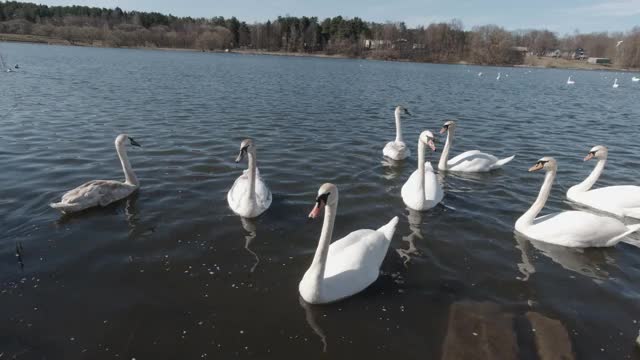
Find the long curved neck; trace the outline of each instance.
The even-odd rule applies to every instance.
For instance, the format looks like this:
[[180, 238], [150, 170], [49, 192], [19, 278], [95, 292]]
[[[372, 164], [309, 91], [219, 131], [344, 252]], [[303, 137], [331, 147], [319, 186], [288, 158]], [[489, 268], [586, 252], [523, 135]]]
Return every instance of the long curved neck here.
[[324, 277], [325, 270], [329, 247], [331, 242], [337, 207], [337, 197], [334, 203], [325, 207], [325, 212], [322, 231], [321, 232], [320, 239], [311, 265], [309, 270], [316, 287], [319, 287]]
[[556, 174], [556, 170], [550, 170], [546, 173], [544, 182], [540, 190], [539, 194], [537, 198], [529, 210], [522, 215], [516, 222], [527, 226], [532, 224], [536, 217], [544, 207], [545, 204], [549, 196]]
[[603, 171], [606, 164], [607, 159], [599, 159], [595, 167], [587, 178], [582, 182], [576, 186], [572, 187], [573, 191], [577, 191], [584, 192], [590, 190], [593, 185], [597, 182]]
[[446, 170], [447, 168], [447, 164], [451, 147], [452, 146], [454, 131], [455, 131], [453, 127], [451, 127], [447, 132], [447, 136], [444, 148], [441, 156], [439, 161], [438, 168], [442, 170]]
[[257, 168], [256, 159], [256, 155], [254, 151], [250, 151], [248, 155], [248, 160], [249, 182], [249, 193], [250, 199], [255, 199], [256, 195], [255, 193], [256, 183], [256, 166]]
[[125, 177], [125, 183], [133, 185], [138, 186], [139, 184], [138, 180], [133, 170], [129, 161], [127, 153], [124, 144], [116, 145], [116, 150], [122, 166]]
[[399, 112], [397, 112], [395, 113], [396, 133], [396, 137], [395, 142], [403, 142], [403, 139], [401, 125], [401, 116]]
[[425, 199], [425, 177], [426, 145], [423, 141], [419, 140], [418, 147], [418, 169], [419, 181], [418, 190], [421, 195], [421, 199]]

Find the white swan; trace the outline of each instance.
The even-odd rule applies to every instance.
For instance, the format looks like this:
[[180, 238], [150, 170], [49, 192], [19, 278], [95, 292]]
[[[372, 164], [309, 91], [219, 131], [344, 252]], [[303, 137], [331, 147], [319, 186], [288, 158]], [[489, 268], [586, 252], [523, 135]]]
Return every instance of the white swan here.
[[331, 241], [338, 203], [338, 189], [334, 184], [326, 183], [319, 188], [315, 206], [309, 215], [310, 219], [316, 218], [325, 208], [325, 214], [318, 246], [311, 265], [306, 272], [299, 284], [299, 292], [303, 300], [309, 303], [318, 304], [334, 302], [358, 293], [366, 288], [378, 278], [380, 266], [387, 252], [398, 222], [398, 217], [394, 217], [390, 222], [377, 230], [362, 229], [352, 232], [345, 237], [332, 243]]
[[411, 209], [421, 211], [427, 210], [436, 206], [444, 198], [444, 193], [437, 179], [437, 177], [430, 163], [425, 161], [425, 157], [426, 147], [429, 146], [432, 151], [436, 150], [434, 143], [434, 135], [429, 131], [423, 131], [420, 135], [418, 145], [418, 169], [413, 172], [401, 189], [401, 195], [405, 205]]
[[397, 106], [395, 110], [396, 136], [395, 141], [387, 143], [383, 150], [383, 155], [391, 159], [396, 160], [403, 160], [409, 156], [410, 156], [410, 151], [407, 147], [403, 140], [402, 134], [401, 123], [401, 115], [403, 112], [408, 115], [410, 115], [409, 111], [401, 106]]
[[126, 145], [125, 141], [128, 139], [133, 146], [142, 146], [125, 134], [119, 134], [115, 140], [115, 147], [125, 175], [125, 181], [121, 182], [112, 180], [96, 180], [90, 181], [64, 194], [60, 202], [50, 204], [51, 207], [65, 213], [77, 212], [95, 206], [104, 206], [127, 197], [139, 188], [139, 182], [130, 164], [125, 147]]
[[440, 132], [442, 134], [447, 132], [447, 139], [438, 165], [438, 169], [444, 171], [473, 172], [487, 172], [501, 167], [513, 160], [515, 155], [503, 159], [499, 159], [492, 155], [475, 150], [467, 151], [449, 160], [449, 155], [453, 140], [456, 124], [454, 120], [450, 120], [445, 122]]
[[592, 148], [584, 160], [586, 161], [595, 157], [598, 161], [594, 169], [588, 177], [582, 182], [570, 188], [567, 192], [568, 199], [579, 204], [621, 217], [627, 216], [640, 219], [640, 186], [627, 185], [611, 186], [591, 190], [592, 186], [596, 183], [602, 173], [607, 161], [608, 149], [604, 146], [600, 145]]
[[532, 172], [542, 169], [546, 171], [545, 179], [537, 198], [529, 210], [522, 215], [515, 223], [515, 230], [531, 239], [568, 247], [605, 247], [614, 245], [629, 234], [640, 229], [640, 224], [626, 226], [620, 221], [614, 218], [594, 214], [581, 211], [568, 211], [550, 214], [536, 218], [548, 199], [557, 170], [557, 162], [551, 157], [544, 157], [528, 170]]
[[248, 154], [248, 169], [243, 171], [243, 174], [237, 178], [227, 195], [228, 203], [230, 207], [236, 214], [246, 218], [253, 218], [258, 216], [268, 209], [272, 201], [272, 196], [271, 192], [262, 179], [256, 164], [256, 149], [252, 139], [244, 139], [241, 144], [239, 156], [236, 159], [236, 163], [241, 161]]
[[614, 88], [618, 88], [619, 87], [618, 80], [619, 79], [615, 78], [614, 83], [612, 87]]
[[575, 81], [571, 80], [571, 76], [570, 75], [567, 81], [567, 84], [570, 85], [576, 84], [575, 83]]
[[632, 78], [632, 82], [639, 82], [640, 80], [640, 78], [633, 76]]
[[481, 72], [480, 72], [478, 73], [478, 77], [480, 77], [484, 74]]
[[501, 77], [501, 73], [499, 72], [496, 78], [496, 80], [500, 80]]

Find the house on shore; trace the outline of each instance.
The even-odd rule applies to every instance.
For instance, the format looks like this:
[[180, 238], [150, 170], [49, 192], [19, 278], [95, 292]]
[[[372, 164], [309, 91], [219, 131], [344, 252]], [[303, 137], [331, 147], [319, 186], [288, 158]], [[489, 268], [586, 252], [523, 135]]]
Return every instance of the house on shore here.
[[611, 64], [611, 60], [608, 58], [589, 57], [587, 61], [588, 63], [593, 64], [602, 64], [604, 65]]

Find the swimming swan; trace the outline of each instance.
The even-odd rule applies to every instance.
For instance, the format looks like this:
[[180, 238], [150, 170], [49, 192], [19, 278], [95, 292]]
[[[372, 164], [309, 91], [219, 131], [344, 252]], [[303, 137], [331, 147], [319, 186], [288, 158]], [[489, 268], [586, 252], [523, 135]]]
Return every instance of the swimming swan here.
[[588, 247], [606, 247], [615, 245], [623, 238], [629, 234], [640, 229], [640, 224], [626, 226], [620, 221], [614, 218], [603, 216], [581, 211], [567, 211], [536, 217], [543, 208], [549, 196], [557, 170], [557, 162], [551, 157], [544, 157], [528, 170], [531, 172], [543, 169], [546, 171], [545, 179], [537, 198], [529, 210], [522, 215], [515, 223], [515, 230], [525, 236], [531, 239], [563, 246], [583, 248]]
[[640, 219], [640, 186], [627, 185], [609, 186], [591, 190], [592, 186], [596, 183], [602, 173], [607, 161], [608, 150], [605, 146], [599, 145], [592, 148], [584, 160], [587, 161], [593, 158], [599, 159], [596, 166], [588, 177], [582, 182], [570, 188], [567, 192], [567, 198], [573, 202], [621, 217], [627, 216]]
[[614, 83], [612, 86], [613, 88], [617, 88], [619, 87], [618, 80], [619, 79], [615, 78]]
[[335, 184], [325, 183], [319, 188], [315, 206], [309, 214], [309, 218], [313, 219], [319, 216], [324, 208], [325, 214], [322, 229], [317, 249], [312, 262], [299, 284], [299, 292], [303, 300], [312, 304], [320, 304], [334, 302], [358, 293], [366, 288], [378, 278], [380, 268], [394, 234], [399, 217], [394, 217], [390, 222], [377, 230], [362, 229], [352, 232], [345, 237], [332, 243], [331, 241], [338, 203], [338, 189]]
[[435, 173], [430, 163], [425, 161], [425, 157], [426, 147], [429, 146], [432, 151], [436, 150], [434, 143], [434, 134], [427, 130], [422, 132], [419, 138], [418, 147], [418, 169], [413, 172], [401, 189], [401, 195], [405, 205], [411, 209], [421, 211], [427, 210], [436, 206], [444, 198], [444, 193], [438, 181]]
[[226, 196], [230, 207], [236, 214], [246, 218], [253, 218], [258, 216], [268, 209], [272, 201], [272, 196], [271, 192], [262, 179], [256, 164], [256, 148], [252, 139], [246, 139], [241, 142], [240, 152], [236, 159], [236, 163], [240, 162], [248, 154], [248, 169], [243, 171], [243, 174], [238, 177]]
[[125, 175], [125, 182], [110, 180], [96, 180], [90, 181], [64, 194], [60, 202], [50, 204], [51, 207], [65, 213], [77, 212], [95, 206], [104, 206], [127, 197], [139, 188], [139, 183], [137, 178], [131, 167], [126, 151], [125, 142], [128, 139], [131, 145], [141, 147], [134, 139], [125, 134], [119, 134], [115, 140], [115, 147]]
[[407, 147], [403, 140], [401, 125], [401, 114], [404, 113], [408, 115], [411, 115], [407, 109], [401, 106], [397, 106], [395, 110], [396, 136], [395, 141], [389, 142], [386, 145], [383, 150], [383, 155], [391, 159], [396, 160], [403, 160], [409, 156], [410, 156], [410, 151]]
[[438, 165], [438, 169], [444, 171], [473, 172], [486, 172], [500, 168], [514, 159], [515, 155], [503, 159], [499, 159], [492, 155], [475, 150], [467, 151], [449, 160], [449, 155], [453, 140], [456, 124], [454, 120], [450, 120], [445, 122], [440, 132], [441, 135], [448, 131], [446, 142]]
[[567, 84], [570, 85], [576, 84], [575, 83], [575, 81], [571, 80], [571, 76], [570, 75], [567, 81]]

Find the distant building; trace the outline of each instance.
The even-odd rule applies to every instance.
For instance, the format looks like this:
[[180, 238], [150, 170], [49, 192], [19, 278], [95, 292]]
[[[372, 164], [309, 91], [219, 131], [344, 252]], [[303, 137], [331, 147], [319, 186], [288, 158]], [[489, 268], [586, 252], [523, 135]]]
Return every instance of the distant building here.
[[556, 49], [551, 51], [550, 51], [545, 54], [546, 57], [560, 58], [562, 55], [562, 51], [561, 53], [560, 49]]
[[574, 51], [573, 56], [573, 58], [579, 60], [583, 60], [587, 57], [583, 48], [578, 48]]
[[612, 61], [608, 58], [605, 58], [589, 57], [587, 61], [592, 64], [610, 64], [611, 62]]
[[365, 39], [364, 42], [364, 47], [367, 49], [371, 50], [378, 49], [387, 48], [391, 47], [392, 43], [391, 41], [387, 40], [379, 40]]

